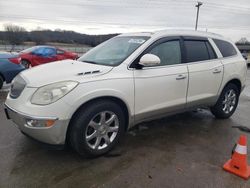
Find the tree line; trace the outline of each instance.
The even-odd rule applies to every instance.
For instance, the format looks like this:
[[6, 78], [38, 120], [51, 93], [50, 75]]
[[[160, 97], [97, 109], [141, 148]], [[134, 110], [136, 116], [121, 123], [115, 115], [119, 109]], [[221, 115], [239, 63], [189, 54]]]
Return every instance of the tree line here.
[[9, 24], [4, 26], [4, 31], [0, 31], [0, 41], [2, 41], [2, 43], [14, 45], [19, 45], [24, 43], [25, 42], [33, 42], [37, 44], [38, 45], [45, 44], [48, 42], [55, 42], [71, 44], [83, 44], [94, 47], [95, 46], [119, 34], [96, 35], [91, 35], [78, 33], [73, 31], [59, 30], [59, 29], [54, 31], [50, 30], [42, 30], [26, 31], [25, 28], [15, 25]]

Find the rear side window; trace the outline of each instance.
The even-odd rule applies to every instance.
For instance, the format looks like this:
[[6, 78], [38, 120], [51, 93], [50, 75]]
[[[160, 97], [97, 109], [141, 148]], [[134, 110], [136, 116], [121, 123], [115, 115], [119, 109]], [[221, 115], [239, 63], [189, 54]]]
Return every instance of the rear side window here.
[[185, 40], [186, 54], [186, 62], [192, 62], [208, 60], [210, 59], [209, 53], [206, 45], [206, 41], [190, 40]]
[[210, 59], [216, 59], [217, 57], [217, 55], [216, 55], [214, 50], [208, 41], [204, 42], [206, 43], [206, 45], [209, 55]]
[[228, 57], [233, 56], [237, 54], [237, 52], [232, 44], [226, 41], [215, 39], [213, 39], [215, 43], [219, 49], [223, 57]]
[[64, 51], [59, 49], [57, 49], [57, 54], [64, 54]]

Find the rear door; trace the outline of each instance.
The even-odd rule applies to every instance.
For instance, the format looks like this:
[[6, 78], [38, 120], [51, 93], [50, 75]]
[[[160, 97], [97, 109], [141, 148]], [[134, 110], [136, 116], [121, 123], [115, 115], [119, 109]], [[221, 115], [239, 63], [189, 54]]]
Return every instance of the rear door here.
[[185, 60], [187, 64], [188, 68], [189, 76], [189, 81], [187, 97], [187, 107], [190, 107], [198, 105], [208, 105], [214, 102], [218, 94], [221, 84], [223, 76], [223, 66], [220, 59], [218, 59], [216, 54], [210, 42], [207, 38], [199, 37], [184, 37]]

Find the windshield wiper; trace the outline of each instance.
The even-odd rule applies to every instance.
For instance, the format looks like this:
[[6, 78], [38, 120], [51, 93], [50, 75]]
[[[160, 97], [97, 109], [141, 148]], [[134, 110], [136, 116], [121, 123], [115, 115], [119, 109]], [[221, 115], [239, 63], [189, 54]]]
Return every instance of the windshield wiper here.
[[92, 64], [97, 64], [97, 62], [92, 61], [88, 61], [82, 60], [82, 62], [84, 62]]

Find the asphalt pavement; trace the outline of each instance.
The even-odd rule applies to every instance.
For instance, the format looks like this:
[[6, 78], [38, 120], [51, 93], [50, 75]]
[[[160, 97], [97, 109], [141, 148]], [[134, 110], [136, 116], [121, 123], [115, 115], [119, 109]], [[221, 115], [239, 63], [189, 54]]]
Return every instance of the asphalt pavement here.
[[[12, 122], [6, 119], [3, 109], [4, 100], [6, 96], [6, 92], [0, 92], [0, 188], [11, 187], [58, 187], [62, 188], [67, 187], [81, 188], [94, 187], [120, 188], [137, 187], [157, 187], [161, 188], [166, 187], [187, 188], [191, 187], [200, 188], [219, 188], [226, 187], [245, 188], [250, 187], [250, 182], [223, 171], [222, 166], [231, 157], [231, 151], [235, 143], [243, 132], [231, 127], [237, 125], [241, 125], [250, 127], [250, 69], [248, 73], [247, 87], [241, 95], [238, 108], [234, 115], [230, 119], [224, 120], [215, 119], [208, 110], [200, 110], [188, 112], [141, 124], [126, 134], [122, 142], [117, 148], [107, 155], [94, 159], [88, 159], [82, 158], [73, 151], [69, 149], [61, 151], [49, 150], [41, 146], [22, 135]], [[250, 146], [250, 133], [245, 133], [248, 137], [248, 149]]]

